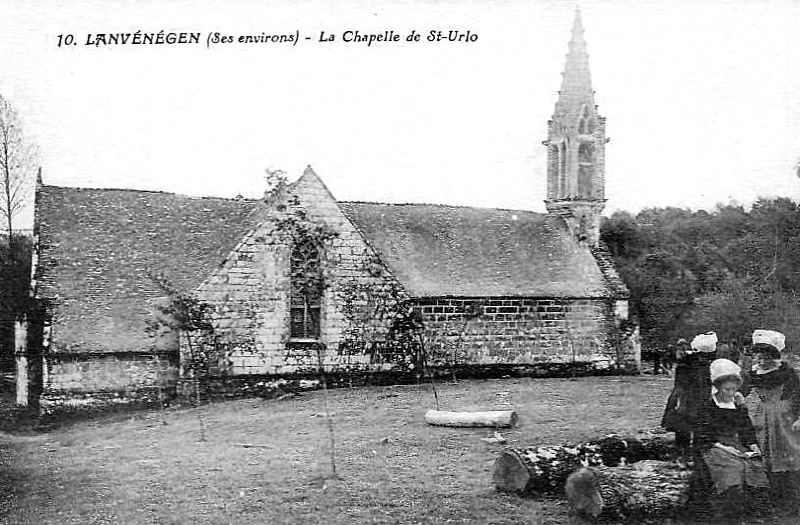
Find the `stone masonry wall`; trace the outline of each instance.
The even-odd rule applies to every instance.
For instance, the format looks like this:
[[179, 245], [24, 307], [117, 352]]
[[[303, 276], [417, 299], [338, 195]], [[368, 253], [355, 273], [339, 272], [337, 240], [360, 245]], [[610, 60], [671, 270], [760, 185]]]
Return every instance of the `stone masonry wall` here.
[[[518, 363], [531, 364], [551, 362], [595, 362], [598, 368], [618, 363], [622, 365], [628, 360], [618, 353], [618, 346], [615, 337], [613, 304], [601, 299], [566, 300], [560, 299], [506, 298], [478, 299], [446, 299], [442, 298], [415, 301], [423, 316], [428, 352], [433, 363], [462, 364], [483, 364]], [[469, 312], [481, 313], [471, 318]]]
[[[300, 202], [284, 211], [277, 211], [235, 248], [231, 256], [199, 289], [199, 298], [213, 305], [215, 329], [228, 352], [230, 363], [229, 371], [235, 375], [304, 373], [316, 370], [318, 362], [315, 345], [308, 341], [294, 341], [290, 339], [289, 303], [290, 285], [290, 243], [275, 227], [282, 214], [291, 213], [301, 207], [307, 212], [309, 220], [325, 224], [338, 234], [325, 248], [323, 263], [324, 291], [321, 318], [321, 332], [319, 342], [325, 350], [323, 365], [330, 370], [344, 368], [355, 370], [370, 367], [372, 359], [366, 350], [347, 343], [347, 338], [355, 335], [378, 340], [385, 336], [391, 319], [384, 315], [369, 315], [368, 309], [382, 310], [379, 303], [396, 287], [396, 282], [384, 267], [378, 263], [375, 254], [343, 214], [325, 186], [313, 175], [300, 180], [294, 192]], [[354, 316], [369, 320], [368, 326], [356, 327], [352, 320]]]
[[88, 354], [49, 354], [44, 357], [43, 374], [43, 398], [94, 393], [113, 393], [128, 397], [135, 397], [138, 392], [156, 388], [160, 386], [168, 389], [174, 386], [178, 376], [177, 353], [153, 354], [126, 353]]
[[[214, 306], [215, 326], [230, 360], [227, 371], [235, 375], [314, 373], [318, 365], [316, 348], [324, 348], [323, 363], [327, 370], [377, 370], [390, 368], [409, 356], [399, 356], [385, 343], [397, 302], [399, 285], [360, 234], [346, 218], [323, 183], [313, 174], [301, 178], [294, 190], [295, 205], [283, 211], [273, 210], [273, 216], [239, 244], [225, 263], [200, 287], [199, 297]], [[567, 300], [563, 299], [493, 298], [480, 301], [480, 315], [465, 323], [469, 311], [480, 300], [432, 298], [412, 300], [424, 316], [427, 345], [432, 364], [520, 364], [592, 362], [600, 367], [627, 363], [625, 346], [618, 343], [613, 302], [602, 299]], [[309, 220], [325, 224], [338, 234], [326, 247], [323, 268], [325, 284], [319, 345], [289, 338], [290, 244], [275, 227], [279, 218], [300, 208], [306, 211]]]

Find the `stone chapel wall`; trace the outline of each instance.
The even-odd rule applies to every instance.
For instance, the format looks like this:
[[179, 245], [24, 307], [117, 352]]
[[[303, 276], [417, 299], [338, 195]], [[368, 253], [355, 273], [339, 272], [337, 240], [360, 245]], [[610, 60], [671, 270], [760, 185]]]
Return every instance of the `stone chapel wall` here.
[[594, 363], [597, 368], [606, 368], [626, 361], [620, 352], [624, 352], [616, 340], [613, 306], [609, 300], [597, 299], [517, 298], [503, 297], [482, 299], [437, 298], [416, 301], [423, 316], [430, 355], [446, 364], [523, 364], [585, 362]]
[[[314, 372], [318, 367], [317, 346], [307, 341], [295, 341], [290, 338], [290, 245], [276, 231], [276, 221], [282, 212], [276, 212], [237, 246], [229, 260], [200, 287], [199, 298], [215, 306], [214, 324], [230, 354], [230, 373], [235, 375], [250, 374], [281, 374]], [[378, 261], [372, 250], [342, 213], [322, 183], [315, 178], [299, 182], [296, 194], [309, 219], [325, 224], [337, 234], [324, 250], [323, 267], [324, 288], [319, 342], [324, 349], [323, 364], [329, 370], [341, 369], [356, 370], [369, 368], [372, 360], [367, 349], [358, 350], [347, 344], [348, 334], [358, 331], [374, 339], [384, 339], [392, 319], [380, 314], [382, 300], [396, 285], [394, 279]], [[348, 315], [352, 309], [376, 309], [375, 315], [361, 315], [372, 326], [356, 327]], [[285, 213], [293, 212], [291, 205]]]

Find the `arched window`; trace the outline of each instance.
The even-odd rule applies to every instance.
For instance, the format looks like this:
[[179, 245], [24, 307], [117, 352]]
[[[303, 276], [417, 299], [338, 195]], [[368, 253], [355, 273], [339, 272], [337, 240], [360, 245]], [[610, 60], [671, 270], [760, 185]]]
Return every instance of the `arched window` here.
[[567, 196], [568, 189], [567, 184], [567, 172], [566, 163], [567, 159], [566, 146], [564, 142], [562, 142], [559, 147], [559, 173], [558, 182], [559, 189], [558, 191], [559, 197], [563, 197]]
[[594, 131], [594, 123], [590, 112], [588, 106], [584, 105], [583, 108], [581, 119], [580, 119], [578, 128], [579, 134], [586, 135], [592, 134]]
[[589, 198], [593, 197], [593, 186], [595, 159], [594, 147], [592, 143], [588, 142], [584, 142], [579, 146], [578, 155], [579, 159], [578, 174], [578, 195], [583, 198]]
[[549, 192], [548, 198], [557, 198], [558, 196], [559, 178], [560, 180], [559, 171], [559, 150], [557, 144], [550, 144], [548, 149], [549, 155], [549, 161], [548, 194]]
[[290, 265], [291, 293], [290, 324], [290, 337], [294, 339], [311, 339], [316, 340], [320, 338], [320, 318], [323, 289], [323, 278], [321, 264], [320, 250], [317, 244], [311, 240], [303, 240], [295, 243], [292, 250]]

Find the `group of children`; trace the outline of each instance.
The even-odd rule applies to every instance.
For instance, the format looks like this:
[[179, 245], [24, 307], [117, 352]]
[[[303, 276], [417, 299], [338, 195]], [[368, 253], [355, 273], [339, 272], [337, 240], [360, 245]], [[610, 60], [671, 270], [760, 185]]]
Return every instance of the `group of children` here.
[[[696, 336], [677, 360], [674, 372], [674, 386], [667, 402], [661, 426], [676, 433], [676, 443], [683, 461], [694, 466], [693, 496], [705, 506], [706, 501], [721, 514], [736, 516], [747, 510], [771, 509], [780, 514], [800, 516], [800, 380], [796, 371], [781, 359], [785, 347], [785, 335], [769, 330], [755, 330], [750, 355], [736, 356], [717, 346], [717, 335], [712, 332]], [[742, 364], [748, 364], [743, 372]]]

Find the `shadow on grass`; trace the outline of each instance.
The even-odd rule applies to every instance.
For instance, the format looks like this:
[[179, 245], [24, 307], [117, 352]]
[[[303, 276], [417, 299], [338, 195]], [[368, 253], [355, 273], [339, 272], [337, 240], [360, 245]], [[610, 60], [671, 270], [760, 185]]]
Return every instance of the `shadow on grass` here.
[[5, 523], [17, 497], [17, 491], [21, 484], [21, 476], [11, 468], [10, 461], [10, 456], [6, 443], [0, 443], [0, 522]]
[[[19, 501], [25, 498], [27, 489], [32, 485], [31, 473], [21, 468], [14, 460], [15, 455], [14, 444], [3, 438], [0, 442], [0, 523], [12, 523], [9, 519], [18, 511]], [[38, 488], [38, 495], [47, 500], [51, 497], [47, 492], [55, 489], [47, 485]]]
[[31, 435], [50, 431], [92, 421], [113, 422], [139, 416], [146, 417], [157, 413], [162, 410], [166, 414], [182, 406], [177, 405], [160, 409], [157, 403], [148, 402], [130, 403], [95, 407], [67, 408], [50, 413], [41, 414], [37, 407], [25, 407], [14, 404], [15, 399], [4, 392], [0, 397], [0, 432], [17, 435]]

